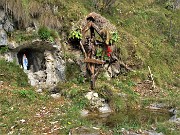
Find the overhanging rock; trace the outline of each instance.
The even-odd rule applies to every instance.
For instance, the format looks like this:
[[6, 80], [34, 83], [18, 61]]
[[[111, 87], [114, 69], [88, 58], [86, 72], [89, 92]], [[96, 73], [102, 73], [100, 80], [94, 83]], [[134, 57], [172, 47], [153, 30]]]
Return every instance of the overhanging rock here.
[[10, 61], [16, 60], [19, 65], [23, 68], [23, 59], [24, 53], [26, 56], [28, 61], [27, 70], [23, 70], [27, 73], [29, 79], [29, 83], [33, 86], [35, 86], [39, 88], [47, 88], [55, 86], [59, 81], [64, 81], [65, 79], [65, 62], [62, 57], [61, 54], [61, 46], [54, 43], [40, 40], [35, 40], [33, 41], [24, 43], [18, 46], [9, 46], [10, 52], [6, 54], [7, 56], [7, 60]]

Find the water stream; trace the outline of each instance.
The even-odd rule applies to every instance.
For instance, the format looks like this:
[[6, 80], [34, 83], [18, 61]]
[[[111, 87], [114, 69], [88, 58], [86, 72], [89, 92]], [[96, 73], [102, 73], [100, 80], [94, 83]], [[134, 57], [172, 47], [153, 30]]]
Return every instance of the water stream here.
[[137, 127], [141, 127], [145, 125], [149, 125], [154, 124], [158, 122], [161, 122], [166, 121], [170, 119], [172, 115], [166, 110], [156, 110], [156, 111], [148, 109], [138, 110], [128, 109], [130, 110], [123, 110], [115, 113], [107, 114], [92, 114], [88, 115], [87, 119], [93, 121], [94, 124], [97, 125], [104, 125], [110, 128], [113, 128], [119, 126]]

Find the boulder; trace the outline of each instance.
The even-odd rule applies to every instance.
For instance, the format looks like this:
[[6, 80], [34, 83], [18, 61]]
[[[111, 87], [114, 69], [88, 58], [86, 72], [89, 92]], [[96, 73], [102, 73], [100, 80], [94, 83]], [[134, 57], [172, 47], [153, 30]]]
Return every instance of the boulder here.
[[58, 99], [62, 96], [58, 93], [54, 94], [51, 94], [51, 97], [55, 99]]
[[98, 93], [91, 91], [89, 92], [84, 96], [90, 101], [91, 108], [97, 108], [100, 113], [108, 113], [112, 111], [107, 103], [105, 103], [105, 99], [99, 97]]
[[112, 111], [108, 104], [105, 103], [103, 106], [98, 108], [99, 112], [102, 113], [111, 113]]

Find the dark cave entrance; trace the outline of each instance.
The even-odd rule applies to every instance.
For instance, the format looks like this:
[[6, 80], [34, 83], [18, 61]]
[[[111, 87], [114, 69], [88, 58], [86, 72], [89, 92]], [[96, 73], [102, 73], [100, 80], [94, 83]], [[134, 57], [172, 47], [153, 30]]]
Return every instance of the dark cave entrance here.
[[28, 60], [28, 63], [27, 70], [31, 70], [32, 72], [36, 72], [41, 70], [45, 70], [46, 69], [45, 64], [45, 60], [44, 51], [35, 49], [27, 48], [23, 48], [25, 49], [20, 50], [17, 55], [19, 64], [22, 66], [23, 66], [23, 55], [25, 54]]

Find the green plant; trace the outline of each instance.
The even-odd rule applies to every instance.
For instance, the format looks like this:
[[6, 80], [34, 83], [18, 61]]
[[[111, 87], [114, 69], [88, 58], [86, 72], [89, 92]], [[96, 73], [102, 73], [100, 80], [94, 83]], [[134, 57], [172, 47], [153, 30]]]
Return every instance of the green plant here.
[[1, 47], [0, 48], [0, 54], [3, 54], [9, 51], [9, 50], [8, 46], [3, 46]]
[[48, 40], [50, 38], [51, 34], [50, 30], [46, 27], [44, 26], [40, 28], [39, 27], [38, 34], [42, 40]]
[[96, 51], [96, 57], [101, 57], [102, 55], [103, 49], [102, 48], [98, 48]]
[[17, 90], [13, 92], [15, 93], [21, 97], [22, 98], [26, 98], [32, 100], [33, 100], [37, 97], [35, 91], [31, 90]]
[[58, 38], [59, 35], [58, 34], [55, 30], [50, 29], [44, 26], [42, 27], [40, 27], [38, 31], [38, 33], [39, 37], [43, 40], [47, 40], [51, 42], [54, 42], [55, 39]]
[[4, 60], [1, 60], [0, 58], [0, 66], [1, 64], [0, 72], [1, 76], [0, 74], [0, 80], [3, 81], [7, 82], [11, 84], [17, 84], [17, 86], [29, 86], [28, 81], [28, 80], [27, 76], [19, 66], [14, 62], [8, 62]]
[[81, 84], [85, 82], [85, 80], [84, 76], [80, 75], [77, 77], [77, 80], [78, 84]]
[[72, 30], [69, 35], [69, 39], [76, 39], [81, 40], [82, 39], [82, 35], [80, 31], [81, 30]]
[[110, 102], [110, 106], [117, 112], [123, 109], [125, 109], [126, 105], [126, 101], [118, 96], [119, 95], [113, 95], [115, 96], [111, 97]]
[[119, 37], [118, 33], [116, 32], [112, 32], [112, 34], [111, 32], [112, 36], [110, 40], [110, 44], [112, 44], [118, 41]]

